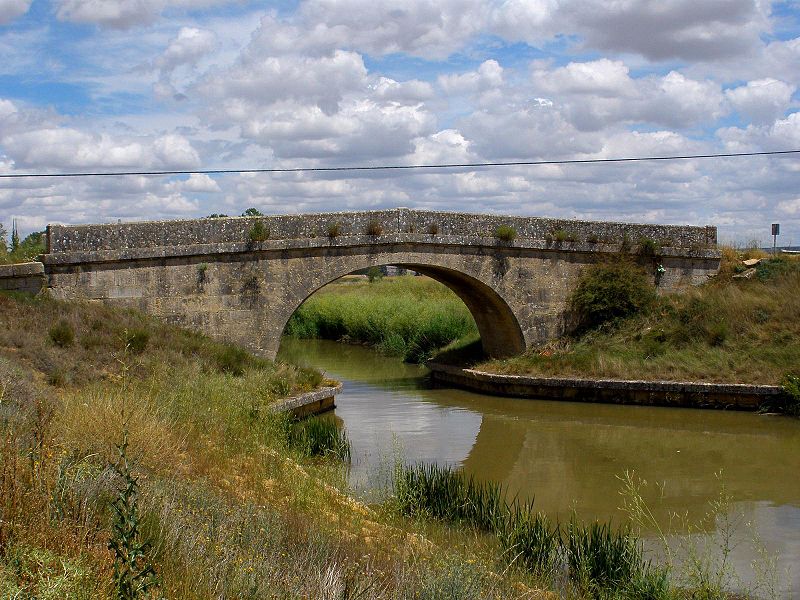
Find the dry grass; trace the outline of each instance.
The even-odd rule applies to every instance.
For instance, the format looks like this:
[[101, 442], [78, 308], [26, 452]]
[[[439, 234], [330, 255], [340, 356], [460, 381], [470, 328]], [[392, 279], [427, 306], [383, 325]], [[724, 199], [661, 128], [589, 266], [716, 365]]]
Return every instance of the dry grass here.
[[[118, 313], [99, 306], [68, 304], [42, 299], [0, 296], [0, 503], [0, 597], [109, 598], [112, 559], [107, 548], [110, 521], [109, 502], [121, 483], [108, 465], [115, 457], [125, 419], [130, 441], [129, 454], [141, 487], [140, 508], [146, 534], [154, 546], [151, 559], [162, 581], [161, 595], [171, 598], [472, 598], [476, 597], [533, 598], [541, 596], [524, 585], [525, 577], [496, 576], [491, 551], [477, 559], [470, 544], [436, 546], [415, 533], [415, 526], [366, 507], [347, 495], [344, 467], [330, 460], [301, 458], [287, 447], [287, 422], [266, 409], [277, 398], [320, 385], [319, 373], [242, 356], [228, 347], [132, 313]], [[75, 342], [66, 348], [52, 343], [41, 324], [62, 321], [74, 328]], [[146, 331], [147, 342], [135, 353], [125, 350], [126, 331]]]

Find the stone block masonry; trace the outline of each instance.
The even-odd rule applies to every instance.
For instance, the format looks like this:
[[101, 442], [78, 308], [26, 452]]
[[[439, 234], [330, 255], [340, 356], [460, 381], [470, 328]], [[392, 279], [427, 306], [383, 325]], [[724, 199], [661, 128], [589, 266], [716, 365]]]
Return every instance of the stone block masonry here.
[[7, 291], [15, 291], [36, 294], [46, 287], [47, 281], [43, 264], [39, 262], [32, 262], [7, 265], [0, 265], [0, 290]]
[[[490, 356], [505, 357], [562, 334], [569, 325], [568, 298], [583, 269], [622, 252], [628, 253], [655, 277], [659, 263], [666, 269], [657, 279], [660, 290], [673, 290], [703, 282], [720, 267], [715, 227], [628, 224], [397, 209], [393, 210], [77, 226], [48, 226], [48, 253], [42, 257], [50, 291], [57, 298], [80, 298], [134, 308], [242, 345], [273, 358], [286, 322], [299, 305], [319, 288], [348, 273], [373, 266], [392, 265], [420, 272], [444, 283], [462, 299], [475, 318], [485, 350]], [[499, 226], [511, 227], [516, 235], [512, 241], [495, 236]]]

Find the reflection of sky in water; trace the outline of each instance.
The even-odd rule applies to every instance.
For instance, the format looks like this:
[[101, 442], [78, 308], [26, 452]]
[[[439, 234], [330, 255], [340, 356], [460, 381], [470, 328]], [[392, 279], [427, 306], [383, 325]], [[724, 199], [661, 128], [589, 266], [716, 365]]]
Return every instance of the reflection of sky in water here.
[[[326, 342], [285, 340], [281, 352], [284, 359], [316, 366], [345, 383], [344, 393], [337, 397], [336, 417], [344, 421], [353, 449], [352, 485], [359, 490], [384, 487], [397, 454], [409, 462], [425, 461], [461, 465], [475, 476], [502, 482], [512, 493], [535, 498], [537, 508], [564, 521], [573, 509], [582, 520], [613, 518], [618, 523], [625, 516], [619, 512], [621, 482], [616, 478], [628, 470], [650, 482], [643, 495], [664, 528], [673, 512], [684, 516], [697, 523], [709, 510], [709, 503], [719, 497], [718, 472], [734, 502], [734, 513], [742, 515], [731, 559], [739, 572], [748, 579], [752, 560], [757, 557], [750, 542], [752, 535], [743, 522], [752, 522], [769, 552], [779, 554], [779, 579], [784, 596], [788, 585], [800, 591], [800, 569], [785, 570], [800, 560], [800, 421], [744, 413], [505, 399], [450, 389], [424, 389], [424, 369], [381, 356], [367, 349]], [[664, 486], [661, 495], [654, 482]]]

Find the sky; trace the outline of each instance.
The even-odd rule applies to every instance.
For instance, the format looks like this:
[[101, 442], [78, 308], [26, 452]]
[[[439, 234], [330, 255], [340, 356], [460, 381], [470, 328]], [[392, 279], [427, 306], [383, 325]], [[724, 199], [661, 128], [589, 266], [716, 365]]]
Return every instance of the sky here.
[[[800, 149], [800, 3], [759, 0], [401, 0], [309, 0], [253, 3], [245, 0], [0, 0], [0, 174], [48, 174], [95, 171], [243, 169], [553, 160], [720, 153]], [[723, 243], [771, 243], [770, 223], [781, 223], [781, 244], [800, 244], [800, 155], [648, 163], [506, 167], [417, 172], [320, 173], [0, 179], [0, 223], [16, 220], [21, 233], [42, 229], [47, 223], [82, 223], [197, 218], [213, 213], [237, 215], [250, 206], [269, 214], [375, 209], [398, 207], [585, 219], [717, 226]]]

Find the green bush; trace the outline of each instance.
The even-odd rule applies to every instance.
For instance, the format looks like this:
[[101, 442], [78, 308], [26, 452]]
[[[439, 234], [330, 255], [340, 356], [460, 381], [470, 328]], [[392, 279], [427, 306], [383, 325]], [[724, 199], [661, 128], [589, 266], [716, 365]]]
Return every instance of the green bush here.
[[646, 237], [641, 237], [639, 240], [639, 253], [644, 256], [654, 257], [661, 253], [661, 248], [659, 244], [654, 240]]
[[327, 235], [331, 240], [341, 235], [341, 224], [338, 222], [333, 222], [328, 225], [327, 230]]
[[375, 266], [369, 268], [367, 272], [367, 276], [370, 283], [373, 283], [382, 279], [384, 275], [383, 270], [379, 267]]
[[794, 416], [800, 416], [800, 377], [789, 374], [787, 374], [782, 382], [783, 394], [783, 408], [782, 412]]
[[69, 322], [62, 320], [49, 329], [49, 340], [55, 345], [64, 348], [71, 346], [74, 342], [75, 334], [73, 326]]
[[249, 231], [249, 238], [251, 242], [261, 242], [266, 241], [269, 237], [270, 232], [268, 228], [264, 224], [262, 220], [257, 220]]
[[383, 226], [376, 220], [370, 220], [367, 225], [366, 230], [367, 235], [376, 237], [381, 235], [383, 232]]
[[136, 329], [132, 330], [126, 330], [123, 334], [123, 339], [125, 347], [127, 350], [135, 354], [141, 354], [147, 347], [150, 337], [149, 331], [142, 329]]
[[507, 242], [511, 242], [516, 239], [517, 233], [516, 229], [510, 226], [506, 225], [501, 225], [496, 228], [494, 236], [501, 241]]
[[656, 296], [654, 288], [648, 280], [646, 273], [639, 267], [633, 263], [624, 260], [611, 263], [596, 265], [587, 270], [570, 297], [569, 303], [578, 320], [577, 327], [579, 331], [587, 330], [611, 323], [648, 309], [654, 304]]

